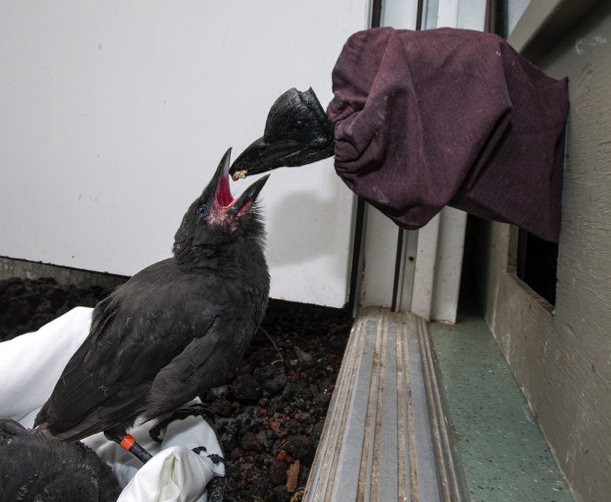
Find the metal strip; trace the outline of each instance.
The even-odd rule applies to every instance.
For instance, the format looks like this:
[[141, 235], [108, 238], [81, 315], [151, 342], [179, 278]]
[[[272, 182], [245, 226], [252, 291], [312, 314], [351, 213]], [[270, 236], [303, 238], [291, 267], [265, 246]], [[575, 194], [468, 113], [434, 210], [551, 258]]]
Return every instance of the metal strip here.
[[421, 349], [423, 365], [423, 370], [429, 403], [431, 418], [431, 423], [439, 472], [438, 477], [443, 493], [443, 502], [462, 502], [467, 499], [463, 496], [464, 490], [464, 477], [459, 466], [452, 439], [450, 435], [440, 386], [434, 365], [428, 325], [420, 318], [417, 331]]
[[380, 445], [383, 413], [383, 401], [385, 384], [384, 365], [386, 358], [387, 317], [383, 312], [381, 318], [378, 322], [378, 327], [376, 343], [376, 349], [380, 356], [376, 363], [376, 369], [378, 377], [375, 389], [375, 396], [370, 396], [370, 403], [375, 405], [367, 411], [374, 416], [373, 443], [371, 469], [371, 482], [369, 494], [369, 502], [378, 502], [380, 474], [381, 449]]
[[375, 434], [375, 430], [372, 425], [376, 418], [376, 396], [379, 378], [379, 350], [381, 331], [381, 327], [378, 322], [373, 350], [373, 360], [368, 398], [368, 404], [365, 417], [365, 424], [364, 439], [359, 474], [358, 488], [356, 500], [361, 501], [370, 499], [367, 495], [371, 492], [373, 464], [373, 457], [370, 453], [371, 445], [374, 439], [371, 435]]
[[397, 365], [397, 405], [398, 439], [397, 443], [398, 447], [398, 501], [403, 502], [411, 502], [411, 498], [412, 486], [408, 489], [407, 484], [408, 472], [411, 472], [413, 462], [408, 457], [407, 451], [411, 446], [411, 441], [409, 441], [408, 422], [412, 420], [407, 407], [411, 407], [411, 393], [408, 381], [409, 377], [409, 367], [407, 363], [407, 357], [405, 353], [407, 348], [403, 340], [406, 335], [405, 331], [402, 336], [397, 338], [396, 343]]
[[335, 479], [332, 475], [337, 470], [339, 454], [342, 446], [342, 432], [345, 427], [352, 391], [352, 383], [354, 379], [355, 367], [352, 362], [362, 351], [362, 344], [363, 338], [359, 332], [365, 328], [363, 324], [355, 323], [351, 333], [338, 376], [337, 382], [329, 408], [318, 449], [316, 453], [308, 483], [309, 488], [315, 479], [315, 486], [310, 490], [306, 489], [303, 500], [321, 500], [317, 497], [313, 498], [307, 494], [323, 494], [328, 492], [329, 496], [324, 499], [329, 500]]
[[363, 310], [355, 322], [319, 446], [303, 500], [335, 502], [385, 502], [389, 501], [412, 502], [460, 502], [460, 470], [453, 465], [454, 457], [441, 402], [441, 396], [434, 370], [426, 322], [412, 314], [391, 312], [387, 309], [376, 307]]
[[408, 339], [409, 335], [407, 324], [403, 329], [403, 342], [405, 358], [404, 363], [408, 369], [405, 373], [405, 381], [407, 389], [407, 415], [408, 437], [409, 464], [410, 466], [410, 490], [412, 502], [419, 502], [418, 480], [416, 450], [416, 436], [414, 420], [414, 411], [412, 387], [412, 377], [411, 379], [412, 368], [409, 363], [410, 357], [410, 352]]

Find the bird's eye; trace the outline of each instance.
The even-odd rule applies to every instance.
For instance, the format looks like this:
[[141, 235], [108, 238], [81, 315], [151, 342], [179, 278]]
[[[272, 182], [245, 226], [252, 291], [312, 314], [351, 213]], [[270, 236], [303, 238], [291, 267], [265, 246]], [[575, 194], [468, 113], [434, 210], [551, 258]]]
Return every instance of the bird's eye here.
[[202, 205], [197, 208], [197, 215], [200, 217], [206, 217], [209, 213], [209, 207], [206, 205]]
[[293, 129], [297, 131], [299, 131], [303, 129], [304, 128], [304, 124], [302, 121], [298, 120], [293, 125]]

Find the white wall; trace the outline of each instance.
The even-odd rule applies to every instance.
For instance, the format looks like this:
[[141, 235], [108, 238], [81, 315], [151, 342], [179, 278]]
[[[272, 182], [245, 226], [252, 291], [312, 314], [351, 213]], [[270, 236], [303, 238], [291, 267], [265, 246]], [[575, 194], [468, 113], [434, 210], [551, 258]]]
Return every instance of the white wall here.
[[[129, 275], [170, 254], [174, 233], [188, 204], [200, 193], [227, 147], [234, 146], [234, 157], [262, 133], [267, 111], [277, 96], [292, 86], [302, 90], [312, 86], [325, 107], [332, 97], [331, 71], [347, 37], [368, 25], [370, 0], [302, 1], [180, 1], [8, 0], [0, 4], [0, 255], [97, 271]], [[352, 194], [335, 175], [331, 159], [303, 169], [276, 171], [262, 193], [267, 215], [268, 256], [272, 272], [272, 297], [340, 307], [346, 301], [353, 202]], [[248, 181], [234, 185], [234, 194], [247, 186]]]

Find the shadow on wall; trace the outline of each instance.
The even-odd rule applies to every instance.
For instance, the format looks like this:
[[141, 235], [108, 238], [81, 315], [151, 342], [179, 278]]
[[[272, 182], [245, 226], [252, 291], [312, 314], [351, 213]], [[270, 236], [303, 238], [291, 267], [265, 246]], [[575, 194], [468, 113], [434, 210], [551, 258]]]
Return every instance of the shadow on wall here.
[[[328, 223], [336, 220], [332, 217], [333, 213], [339, 211], [352, 212], [352, 199], [346, 199], [346, 205], [340, 207], [338, 199], [331, 197], [325, 198], [321, 197], [311, 190], [299, 192], [294, 192], [284, 197], [272, 208], [267, 208], [267, 218], [268, 240], [275, 243], [273, 249], [268, 246], [267, 253], [270, 265], [281, 266], [310, 262], [325, 256], [337, 256], [339, 270], [345, 265], [343, 256], [333, 251], [338, 247], [331, 245], [346, 235], [345, 247], [351, 246], [349, 234], [345, 229], [339, 229]], [[316, 214], [307, 210], [311, 207], [316, 207]], [[309, 231], [304, 230], [306, 220]]]

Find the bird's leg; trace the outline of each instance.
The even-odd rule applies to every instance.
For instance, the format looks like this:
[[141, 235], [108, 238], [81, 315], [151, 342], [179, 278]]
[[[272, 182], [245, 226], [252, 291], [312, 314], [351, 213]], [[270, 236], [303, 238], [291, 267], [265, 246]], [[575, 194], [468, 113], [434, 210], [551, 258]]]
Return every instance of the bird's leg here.
[[156, 442], [161, 443], [162, 441], [161, 435], [163, 430], [172, 422], [176, 420], [182, 420], [191, 416], [199, 416], [206, 420], [206, 418], [214, 418], [214, 412], [200, 403], [193, 403], [191, 404], [180, 408], [164, 419], [155, 424], [149, 431], [150, 437]]
[[124, 428], [113, 428], [104, 432], [105, 437], [110, 440], [114, 441], [120, 445], [124, 449], [132, 454], [143, 463], [145, 463], [152, 458], [152, 455], [136, 441], [134, 437], [127, 433]]

